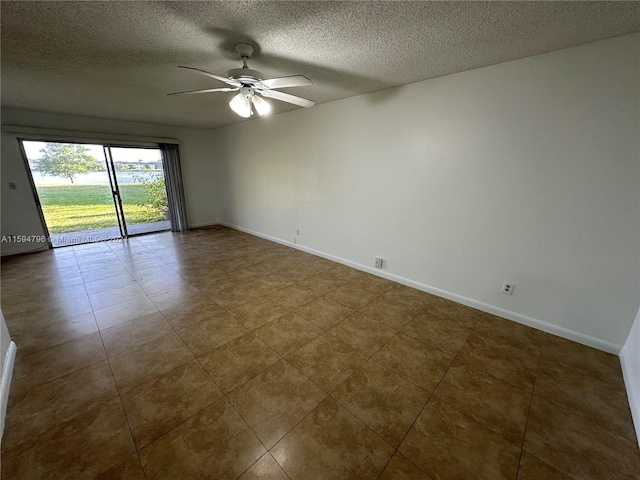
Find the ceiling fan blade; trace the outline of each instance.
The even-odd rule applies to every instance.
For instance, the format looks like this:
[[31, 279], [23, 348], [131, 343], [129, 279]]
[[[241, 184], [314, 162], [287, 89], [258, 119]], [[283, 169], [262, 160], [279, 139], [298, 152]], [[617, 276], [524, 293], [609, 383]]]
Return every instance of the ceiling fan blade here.
[[269, 88], [281, 88], [303, 86], [308, 86], [314, 83], [308, 78], [302, 75], [291, 75], [293, 76], [288, 76], [268, 79], [260, 81], [263, 85]]
[[239, 81], [231, 79], [218, 75], [199, 69], [194, 67], [184, 66], [178, 66], [178, 68], [182, 68], [192, 70], [202, 74], [226, 83], [235, 87], [239, 87], [242, 85]]
[[303, 107], [309, 107], [314, 106], [315, 102], [304, 98], [273, 90], [258, 90], [258, 93], [268, 98], [272, 98], [278, 100], [293, 104]]
[[209, 89], [205, 89], [188, 91], [168, 93], [167, 95], [170, 96], [180, 95], [195, 94], [203, 93], [218, 92], [230, 92], [239, 90], [239, 88], [238, 87], [234, 88], [224, 87], [225, 88]]

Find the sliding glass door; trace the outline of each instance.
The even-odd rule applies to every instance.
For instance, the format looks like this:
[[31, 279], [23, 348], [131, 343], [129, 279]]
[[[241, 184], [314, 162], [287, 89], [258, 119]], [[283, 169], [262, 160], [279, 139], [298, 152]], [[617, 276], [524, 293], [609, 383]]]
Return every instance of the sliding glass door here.
[[126, 222], [126, 228], [129, 235], [171, 229], [169, 218], [165, 181], [162, 164], [163, 160], [161, 151], [157, 148], [121, 147], [107, 147], [107, 154], [113, 166], [114, 175], [119, 191], [122, 207], [122, 216]]
[[166, 212], [166, 192], [162, 166], [162, 154], [159, 148], [148, 148], [87, 144], [33, 141], [23, 140], [22, 145], [36, 191], [37, 198], [54, 247], [121, 238], [131, 235], [171, 229], [171, 225]]

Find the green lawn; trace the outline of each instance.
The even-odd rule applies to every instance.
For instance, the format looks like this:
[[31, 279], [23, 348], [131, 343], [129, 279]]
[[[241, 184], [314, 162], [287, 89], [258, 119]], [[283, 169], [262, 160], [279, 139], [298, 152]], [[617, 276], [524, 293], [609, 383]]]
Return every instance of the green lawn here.
[[[47, 185], [45, 186], [36, 186], [47, 225], [50, 233], [54, 234], [114, 227], [118, 225], [113, 202], [109, 186], [105, 185]], [[164, 219], [161, 211], [143, 205], [147, 202], [149, 194], [142, 184], [125, 184], [119, 186], [127, 224], [136, 224], [160, 221]]]

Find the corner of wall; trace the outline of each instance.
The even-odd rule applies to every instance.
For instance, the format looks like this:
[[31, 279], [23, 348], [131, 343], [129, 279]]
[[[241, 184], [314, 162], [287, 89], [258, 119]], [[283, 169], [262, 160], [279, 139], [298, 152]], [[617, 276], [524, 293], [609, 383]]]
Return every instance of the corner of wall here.
[[639, 310], [627, 340], [620, 353], [620, 360], [629, 403], [636, 432], [636, 438], [640, 448], [640, 310]]
[[1, 322], [0, 329], [1, 350], [0, 367], [2, 376], [0, 380], [0, 441], [2, 437], [4, 429], [5, 419], [9, 396], [9, 392], [15, 360], [17, 348], [15, 343], [10, 340], [9, 333], [3, 316], [0, 310], [0, 316]]

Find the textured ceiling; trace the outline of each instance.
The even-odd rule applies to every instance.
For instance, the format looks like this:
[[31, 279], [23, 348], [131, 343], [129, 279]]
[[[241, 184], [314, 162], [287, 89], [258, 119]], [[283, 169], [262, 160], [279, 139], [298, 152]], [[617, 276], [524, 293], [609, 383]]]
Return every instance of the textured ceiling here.
[[[315, 85], [285, 90], [321, 103], [634, 32], [640, 31], [640, 3], [636, 2], [324, 2], [210, 2], [120, 2], [17, 2], [1, 1], [1, 94], [2, 106], [194, 127], [215, 127], [243, 120], [227, 108], [232, 92], [166, 97], [167, 92], [224, 86], [215, 80], [176, 68], [178, 64], [193, 66], [226, 76], [226, 70], [242, 66], [232, 47], [239, 42], [253, 43], [258, 50], [248, 65], [270, 77], [302, 73], [312, 79]], [[299, 108], [271, 100], [276, 112]]]

